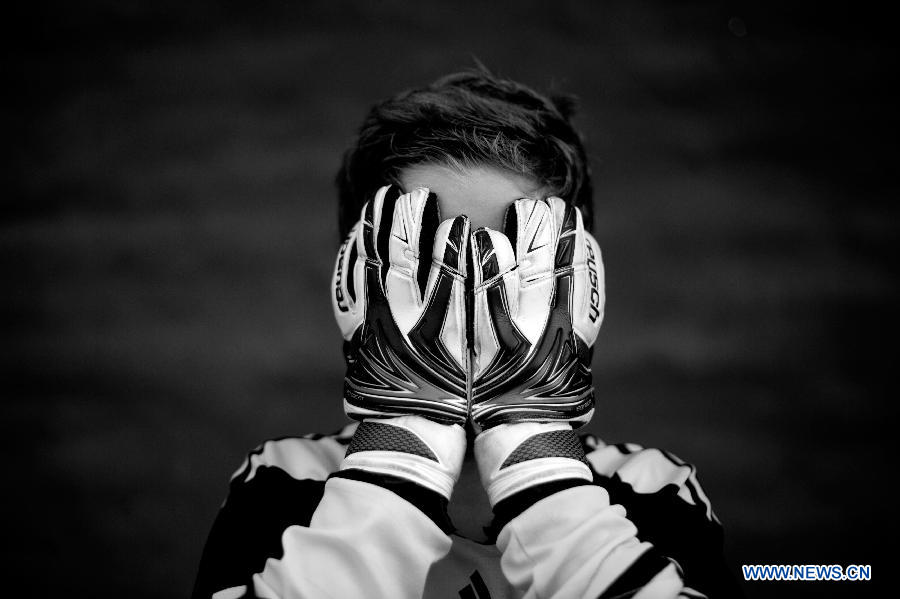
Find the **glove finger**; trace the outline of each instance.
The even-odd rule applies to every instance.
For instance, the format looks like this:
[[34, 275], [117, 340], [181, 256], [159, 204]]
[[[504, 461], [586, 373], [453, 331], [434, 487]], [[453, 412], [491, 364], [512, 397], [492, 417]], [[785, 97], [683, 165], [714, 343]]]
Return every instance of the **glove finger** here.
[[469, 220], [466, 216], [462, 215], [444, 221], [438, 226], [433, 236], [432, 245], [432, 262], [425, 289], [431, 288], [435, 274], [442, 268], [455, 275], [465, 278], [466, 274], [466, 258], [468, 247], [470, 224]]
[[359, 259], [354, 271], [354, 287], [359, 291], [360, 295], [365, 296], [367, 302], [384, 302], [384, 277], [381, 258], [378, 253], [378, 240], [379, 232], [383, 227], [383, 219], [385, 199], [391, 204], [396, 201], [396, 196], [400, 190], [395, 186], [384, 186], [377, 191], [373, 199], [363, 206], [357, 245]]
[[472, 233], [473, 270], [472, 274], [475, 289], [495, 283], [494, 279], [505, 277], [517, 268], [516, 257], [512, 243], [506, 234], [487, 228], [479, 228]]
[[[452, 236], [449, 230], [440, 245], [438, 241], [438, 231], [440, 223], [438, 198], [434, 193], [428, 192], [423, 204], [417, 247], [417, 253], [420, 258], [418, 262], [416, 276], [421, 298], [424, 300], [431, 274], [434, 260], [446, 263], [444, 252], [440, 249], [452, 239], [457, 248], [460, 243], [459, 236], [464, 235], [467, 241], [468, 235], [468, 219], [464, 217], [456, 226]], [[459, 272], [464, 272], [464, 263], [461, 269], [457, 260], [455, 270]], [[461, 226], [466, 230], [463, 234]], [[465, 252], [462, 256], [464, 261]]]
[[389, 249], [390, 264], [400, 270], [408, 273], [410, 277], [414, 278], [419, 288], [419, 299], [424, 297], [430, 269], [430, 260], [439, 222], [439, 213], [437, 196], [426, 188], [417, 188], [412, 192], [401, 197], [394, 210]]
[[[571, 267], [576, 258], [576, 250], [581, 249], [576, 242], [577, 237], [583, 236], [584, 231], [580, 211], [571, 204], [567, 204], [561, 199], [557, 197], [550, 197], [548, 201], [554, 216], [554, 221], [557, 225], [557, 241], [554, 260], [554, 268], [557, 273], [561, 270]], [[583, 259], [583, 248], [579, 257]]]
[[356, 239], [359, 228], [358, 224], [353, 228], [340, 248], [336, 259], [332, 283], [332, 304], [335, 316], [344, 338], [348, 339], [361, 322], [362, 318], [359, 313], [359, 305], [356, 301], [355, 267], [357, 260]]
[[486, 370], [500, 352], [514, 354], [527, 342], [511, 317], [517, 306], [519, 291], [519, 280], [513, 247], [508, 237], [501, 233], [483, 227], [475, 231], [472, 237], [473, 272], [474, 288], [472, 341], [475, 355], [474, 372], [476, 378]]
[[569, 313], [574, 329], [589, 347], [596, 339], [602, 321], [605, 298], [603, 266], [599, 247], [593, 237], [585, 231], [581, 212], [577, 207], [567, 204], [558, 197], [548, 199], [555, 214], [559, 215], [560, 226], [555, 258], [555, 269], [557, 290], [554, 296], [554, 310], [564, 309]]
[[380, 188], [372, 199], [365, 203], [361, 211], [360, 230], [357, 250], [359, 254], [365, 258], [377, 261], [383, 261], [383, 257], [388, 256], [386, 251], [379, 251], [386, 241], [380, 238], [386, 233], [390, 235], [390, 221], [387, 221], [387, 229], [385, 229], [384, 222], [385, 217], [390, 219], [393, 212], [393, 206], [402, 191], [395, 185], [388, 185]]
[[506, 214], [504, 232], [512, 244], [520, 271], [520, 278], [524, 284], [551, 274], [553, 267], [554, 236], [556, 231], [554, 225], [554, 216], [549, 202], [545, 200], [537, 200], [525, 198], [515, 201]]
[[[395, 321], [403, 333], [408, 333], [420, 317], [422, 309], [422, 296], [418, 282], [419, 265], [423, 263], [426, 268], [430, 265], [430, 246], [426, 255], [421, 252], [420, 241], [423, 236], [422, 225], [430, 226], [431, 217], [425, 217], [426, 213], [433, 213], [437, 206], [436, 198], [425, 188], [418, 188], [412, 192], [399, 197], [393, 207], [390, 234], [384, 239], [389, 261], [385, 284], [388, 302]], [[430, 229], [425, 234], [426, 242], [434, 236]]]
[[516, 301], [510, 304], [515, 308], [511, 312], [515, 324], [530, 343], [536, 344], [542, 336], [554, 288], [553, 275], [555, 264], [556, 233], [555, 218], [550, 203], [545, 200], [522, 199], [516, 201], [507, 212], [505, 231], [514, 244], [519, 286]]
[[418, 348], [426, 354], [432, 362], [445, 371], [462, 374], [467, 361], [465, 297], [465, 260], [469, 235], [469, 222], [466, 216], [458, 216], [440, 223], [435, 235], [429, 275], [426, 286], [425, 300], [421, 316], [410, 333], [410, 338]]
[[557, 237], [554, 255], [554, 291], [551, 303], [551, 319], [557, 319], [561, 318], [570, 323], [572, 318], [573, 308], [573, 263], [577, 246], [576, 241], [579, 231], [583, 234], [583, 225], [579, 230], [580, 218], [580, 213], [573, 205], [568, 205], [558, 197], [548, 198], [548, 203], [553, 211]]
[[389, 257], [389, 243], [391, 238], [396, 204], [401, 197], [401, 189], [394, 184], [381, 189], [375, 199], [373, 213], [373, 221], [374, 227], [373, 234], [376, 255], [380, 265], [380, 277], [384, 283], [390, 264]]
[[[574, 330], [584, 341], [588, 347], [592, 346], [596, 340], [604, 317], [605, 305], [605, 275], [601, 251], [596, 241], [590, 233], [583, 232], [582, 238], [577, 245], [576, 262], [574, 269], [574, 304], [572, 318]], [[583, 260], [578, 261], [578, 252], [583, 252]]]
[[376, 194], [375, 198], [365, 203], [362, 208], [359, 224], [360, 230], [357, 237], [357, 250], [359, 255], [363, 260], [370, 259], [378, 259], [375, 251], [374, 232], [374, 206], [376, 201], [379, 196], [386, 192], [387, 188], [383, 186]]

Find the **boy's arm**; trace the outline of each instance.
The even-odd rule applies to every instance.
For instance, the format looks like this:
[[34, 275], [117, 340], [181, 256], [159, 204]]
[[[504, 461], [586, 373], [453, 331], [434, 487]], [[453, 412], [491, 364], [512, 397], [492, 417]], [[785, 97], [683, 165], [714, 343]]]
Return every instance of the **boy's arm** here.
[[[537, 592], [539, 596], [566, 596], [570, 593], [580, 596], [617, 597], [636, 589], [635, 597], [664, 597], [668, 596], [740, 598], [745, 595], [727, 564], [723, 547], [723, 530], [697, 477], [695, 468], [667, 452], [633, 445], [602, 445], [588, 435], [584, 444], [593, 482], [582, 479], [542, 485], [518, 493], [494, 507], [500, 532], [497, 543], [504, 551], [502, 564], [504, 571], [523, 593]], [[534, 475], [541, 472], [540, 459], [533, 462]], [[545, 476], [551, 476], [553, 469], [547, 469]], [[569, 460], [577, 450], [568, 451]]]
[[[221, 509], [207, 541], [193, 594], [194, 599], [214, 597], [420, 597], [429, 567], [450, 549], [445, 497], [428, 486], [453, 468], [455, 446], [464, 451], [464, 433], [457, 436], [452, 428], [412, 417], [377, 424], [397, 428], [393, 436], [377, 430], [381, 445], [373, 441], [369, 422], [360, 424], [347, 448], [346, 438], [292, 439], [268, 442], [252, 453], [233, 479], [228, 499]], [[396, 456], [388, 464], [421, 461], [416, 469], [424, 474], [419, 481], [411, 474], [385, 475], [366, 466], [401, 450], [395, 440], [413, 434], [430, 438], [427, 448], [438, 460], [423, 457], [420, 453]]]
[[723, 540], [723, 526], [714, 513], [710, 501], [697, 476], [696, 468], [668, 452], [653, 448], [645, 448], [632, 444], [606, 445], [587, 435], [584, 440], [588, 461], [594, 473], [594, 482], [607, 490], [612, 503], [623, 506], [629, 519], [637, 526], [639, 538], [649, 542], [681, 567], [687, 587], [710, 597], [743, 597], [744, 593], [726, 559]]
[[496, 518], [495, 525], [500, 530], [497, 543], [502, 553], [501, 567], [510, 584], [524, 597], [560, 598], [569, 597], [678, 597], [684, 588], [678, 565], [659, 553], [650, 543], [639, 541], [637, 528], [627, 517], [623, 506], [612, 504], [607, 490], [595, 485], [577, 436], [567, 423], [518, 423], [500, 425], [482, 433], [476, 441], [476, 454]]
[[412, 598], [421, 596], [431, 564], [449, 552], [451, 541], [444, 531], [401, 493], [387, 489], [375, 483], [343, 478], [331, 478], [325, 486], [324, 496], [308, 527], [292, 526], [286, 529], [282, 537], [283, 553], [281, 559], [268, 559], [263, 570], [252, 578], [255, 594], [260, 597], [335, 597]]
[[359, 426], [338, 472], [329, 477], [323, 496], [308, 526], [289, 526], [282, 536], [283, 556], [267, 560], [264, 569], [252, 578], [254, 591], [258, 597], [341, 597], [406, 598], [421, 597], [431, 565], [450, 550], [450, 527], [446, 512], [448, 498], [440, 481], [453, 479], [458, 474], [465, 448], [465, 434], [460, 426], [437, 424], [416, 416], [366, 422]]
[[603, 270], [599, 246], [585, 230], [579, 210], [556, 197], [545, 200], [518, 200], [509, 208], [503, 233], [481, 228], [473, 233], [475, 360], [471, 417], [478, 432], [474, 449], [482, 480], [495, 514], [503, 573], [522, 596], [551, 598], [617, 596], [676, 597], [683, 589], [677, 566], [639, 538], [637, 530], [621, 506], [613, 505], [606, 491], [593, 485], [594, 478], [574, 428], [588, 422], [594, 410], [590, 352], [602, 323], [604, 295]]
[[639, 541], [636, 528], [627, 518], [622, 506], [611, 505], [605, 489], [591, 485], [583, 485], [554, 493], [530, 506], [502, 529], [497, 543], [503, 553], [501, 565], [509, 581], [527, 597], [561, 598], [566, 597], [678, 597], [684, 588], [678, 567], [648, 543]]

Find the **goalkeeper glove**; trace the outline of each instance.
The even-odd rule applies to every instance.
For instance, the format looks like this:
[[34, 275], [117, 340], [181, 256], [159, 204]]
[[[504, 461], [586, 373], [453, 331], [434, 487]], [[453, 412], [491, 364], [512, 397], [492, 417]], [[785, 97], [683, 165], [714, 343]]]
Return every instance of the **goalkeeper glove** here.
[[551, 484], [574, 480], [590, 481], [592, 477], [574, 429], [588, 422], [593, 412], [591, 353], [603, 318], [605, 297], [600, 249], [591, 235], [584, 230], [580, 210], [555, 197], [547, 200], [520, 199], [508, 210], [503, 233], [484, 228], [474, 231], [472, 242], [474, 269], [474, 359], [470, 417], [477, 433], [475, 452], [481, 476], [492, 505], [532, 487]]
[[395, 475], [431, 489], [448, 498], [459, 474], [465, 449], [464, 423], [467, 417], [467, 382], [468, 360], [465, 332], [464, 272], [470, 225], [464, 215], [440, 223], [436, 196], [423, 187], [403, 195], [396, 186], [386, 186], [363, 207], [361, 219], [340, 249], [333, 278], [333, 309], [345, 340], [344, 351], [347, 364], [343, 405], [348, 416], [361, 421], [341, 468]]

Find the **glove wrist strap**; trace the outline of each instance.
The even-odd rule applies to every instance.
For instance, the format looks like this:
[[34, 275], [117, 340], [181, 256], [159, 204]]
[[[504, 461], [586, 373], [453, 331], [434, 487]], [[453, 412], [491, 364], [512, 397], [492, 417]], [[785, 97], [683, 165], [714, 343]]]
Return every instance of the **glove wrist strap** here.
[[483, 432], [476, 438], [474, 449], [482, 483], [486, 490], [492, 507], [515, 494], [536, 486], [563, 480], [580, 479], [590, 482], [593, 478], [579, 439], [568, 423], [526, 423], [498, 425]]
[[436, 492], [449, 500], [461, 469], [466, 447], [466, 437], [462, 426], [439, 424], [417, 416], [404, 416], [390, 419], [368, 419], [359, 424], [339, 470], [355, 469], [404, 479]]

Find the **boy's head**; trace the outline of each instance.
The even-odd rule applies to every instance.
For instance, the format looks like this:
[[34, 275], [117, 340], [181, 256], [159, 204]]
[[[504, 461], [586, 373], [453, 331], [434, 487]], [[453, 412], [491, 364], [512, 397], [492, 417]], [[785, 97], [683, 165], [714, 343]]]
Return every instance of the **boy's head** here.
[[[356, 146], [347, 152], [336, 180], [339, 192], [339, 223], [341, 236], [345, 236], [358, 219], [361, 207], [383, 184], [394, 183], [409, 191], [412, 186], [426, 185], [436, 192], [444, 210], [446, 197], [454, 198], [450, 212], [478, 212], [478, 190], [487, 187], [489, 196], [507, 203], [524, 196], [558, 196], [580, 208], [587, 228], [591, 229], [593, 208], [589, 167], [581, 137], [569, 122], [574, 110], [571, 98], [547, 97], [520, 83], [496, 77], [484, 70], [473, 70], [446, 76], [426, 87], [407, 91], [374, 106], [363, 123]], [[492, 224], [494, 220], [491, 210], [485, 210], [485, 222], [472, 224]]]

